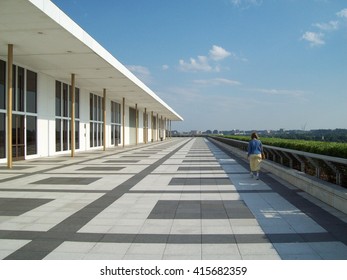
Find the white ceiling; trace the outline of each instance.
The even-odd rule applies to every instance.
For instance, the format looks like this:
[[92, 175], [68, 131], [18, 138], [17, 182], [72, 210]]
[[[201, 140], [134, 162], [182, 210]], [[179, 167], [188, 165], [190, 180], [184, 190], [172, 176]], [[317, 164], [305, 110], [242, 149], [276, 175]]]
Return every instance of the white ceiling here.
[[48, 0], [0, 0], [0, 57], [7, 58], [7, 44], [14, 44], [14, 63], [25, 65], [34, 70], [52, 76], [56, 79], [69, 83], [73, 72], [76, 77], [76, 86], [89, 90], [90, 92], [102, 94], [104, 87], [108, 98], [119, 101], [124, 97], [128, 105], [135, 107], [136, 103], [141, 110], [147, 107], [147, 111], [172, 120], [184, 120], [180, 116], [106, 50], [84, 31], [64, 13]]

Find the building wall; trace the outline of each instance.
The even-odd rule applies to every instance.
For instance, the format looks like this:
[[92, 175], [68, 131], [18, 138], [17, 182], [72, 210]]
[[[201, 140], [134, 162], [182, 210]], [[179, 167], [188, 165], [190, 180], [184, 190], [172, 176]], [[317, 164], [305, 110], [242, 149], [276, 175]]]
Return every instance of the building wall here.
[[[56, 118], [55, 113], [55, 84], [56, 80], [70, 85], [70, 81], [63, 81], [39, 72], [27, 66], [18, 64], [14, 60], [14, 64], [37, 73], [37, 154], [26, 156], [26, 159], [64, 154], [70, 154], [72, 150], [56, 152], [55, 133], [56, 133], [55, 122]], [[102, 149], [102, 146], [90, 148], [90, 106], [89, 99], [90, 93], [87, 89], [80, 88], [80, 109], [79, 138], [80, 139], [79, 148], [75, 151], [84, 151], [94, 149]], [[111, 99], [107, 97], [106, 100], [106, 147], [112, 147], [111, 142]], [[130, 140], [129, 113], [130, 109], [135, 107], [127, 105], [125, 95], [125, 141], [125, 145], [133, 144]], [[138, 144], [144, 143], [143, 114], [145, 110], [138, 109]], [[147, 111], [148, 117], [148, 126], [147, 141], [149, 144], [152, 140], [152, 130], [151, 111]], [[158, 141], [157, 130], [159, 126], [158, 120], [153, 131], [153, 141]], [[122, 105], [122, 100], [112, 100], [118, 103]], [[2, 158], [0, 163], [5, 163], [7, 158]], [[121, 127], [121, 142], [123, 139], [123, 130]], [[79, 87], [78, 82], [76, 79], [76, 87]], [[118, 146], [123, 146], [122, 142]], [[138, 105], [142, 102], [139, 100]], [[158, 115], [154, 112], [155, 117]]]

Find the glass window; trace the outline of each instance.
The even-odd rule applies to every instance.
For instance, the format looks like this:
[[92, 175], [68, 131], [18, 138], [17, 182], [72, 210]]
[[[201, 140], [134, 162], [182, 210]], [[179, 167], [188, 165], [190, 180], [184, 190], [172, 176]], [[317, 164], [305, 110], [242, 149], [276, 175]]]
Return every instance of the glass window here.
[[93, 117], [92, 119], [96, 121], [97, 119], [97, 97], [96, 95], [92, 95], [94, 96], [93, 105]]
[[63, 86], [63, 115], [64, 117], [68, 117], [68, 106], [69, 102], [68, 97], [68, 88], [67, 84], [64, 83]]
[[93, 128], [93, 123], [90, 123], [90, 147], [94, 147], [93, 142], [93, 137], [94, 133]]
[[103, 145], [103, 127], [102, 123], [99, 123], [98, 126], [98, 134], [99, 146]]
[[16, 96], [17, 86], [16, 84], [17, 78], [16, 72], [17, 73], [16, 69], [17, 69], [15, 65], [13, 65], [13, 69], [12, 86], [13, 86], [12, 89], [12, 109], [15, 110], [16, 110], [16, 98], [17, 100]]
[[129, 108], [129, 127], [135, 128], [136, 126], [136, 110], [132, 108]]
[[113, 145], [117, 145], [121, 143], [121, 139], [120, 135], [121, 127], [120, 125], [112, 125], [111, 130], [111, 138], [112, 136], [111, 143]]
[[103, 141], [102, 141], [104, 136], [103, 127], [103, 110], [102, 112], [103, 104], [103, 97], [90, 93], [90, 147], [95, 147], [103, 145]]
[[118, 104], [117, 102], [116, 111], [116, 123], [121, 124], [121, 119], [122, 121], [121, 114], [121, 104]]
[[93, 94], [90, 93], [90, 120], [93, 120]]
[[5, 158], [6, 156], [6, 124], [5, 122], [6, 118], [5, 113], [0, 113], [0, 158]]
[[80, 93], [79, 88], [75, 88], [75, 118], [79, 118], [79, 103], [80, 95], [79, 97]]
[[[71, 115], [72, 103], [71, 86], [61, 82], [56, 81], [56, 105], [55, 103], [56, 111], [56, 129], [57, 133], [56, 140], [56, 151], [65, 151], [71, 149], [71, 139], [70, 135], [75, 134], [75, 149], [79, 149], [79, 121], [77, 120], [75, 122], [75, 133], [71, 132]], [[78, 88], [75, 88], [75, 118], [79, 119], [80, 109], [79, 111], [80, 96], [80, 92]], [[58, 136], [58, 131], [60, 133]]]
[[68, 150], [68, 144], [69, 146], [68, 139], [68, 120], [64, 119], [63, 120], [63, 149], [64, 151]]
[[24, 112], [24, 80], [25, 82], [24, 73], [24, 68], [20, 67], [18, 67], [18, 80], [17, 95], [16, 102], [14, 103], [15, 107], [16, 105], [15, 110], [18, 111]]
[[121, 105], [118, 103], [112, 101], [111, 104], [111, 122], [114, 123], [120, 124], [121, 122]]
[[27, 112], [36, 113], [37, 111], [37, 74], [34, 72], [27, 70], [27, 82], [26, 101], [26, 106]]
[[56, 82], [56, 91], [55, 108], [55, 112], [56, 116], [61, 116], [61, 83], [57, 81]]
[[79, 121], [75, 121], [75, 149], [79, 149], [79, 123], [80, 125]]
[[37, 153], [37, 117], [35, 116], [27, 116], [27, 123], [26, 127], [27, 139], [27, 155], [32, 155]]
[[111, 145], [115, 145], [115, 125], [111, 125]]
[[113, 145], [117, 145], [121, 143], [121, 139], [120, 135], [121, 127], [120, 122], [121, 124], [121, 104], [111, 101], [111, 144]]
[[102, 120], [102, 100], [100, 96], [98, 96], [98, 116], [97, 120], [100, 121]]
[[115, 121], [115, 102], [112, 102], [111, 100], [111, 123], [114, 123]]
[[56, 119], [56, 151], [61, 151], [61, 119]]
[[0, 109], [6, 109], [6, 62], [1, 60], [0, 61]]
[[119, 125], [115, 125], [115, 139], [116, 143], [115, 143], [116, 145], [121, 144], [121, 126]]
[[155, 117], [153, 117], [153, 123], [152, 121], [153, 127], [153, 129], [156, 129], [157, 127], [157, 118]]
[[97, 137], [97, 123], [94, 123], [94, 140], [93, 138], [94, 142], [94, 146], [93, 144], [94, 147], [98, 146]]

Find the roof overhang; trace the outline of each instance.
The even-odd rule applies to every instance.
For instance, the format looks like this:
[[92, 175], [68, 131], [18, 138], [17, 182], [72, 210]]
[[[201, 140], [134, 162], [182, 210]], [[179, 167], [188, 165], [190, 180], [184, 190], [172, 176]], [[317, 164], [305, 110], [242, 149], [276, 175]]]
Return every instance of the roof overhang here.
[[89, 90], [90, 92], [102, 94], [105, 88], [109, 99], [120, 101], [123, 97], [129, 106], [137, 104], [138, 108], [146, 108], [148, 112], [153, 112], [164, 118], [177, 121], [184, 120], [177, 113], [141, 81], [61, 10], [49, 0], [1, 0], [0, 19], [0, 57], [7, 58], [7, 44], [14, 44], [14, 59], [17, 63], [28, 66], [37, 71], [50, 75], [56, 79], [70, 83], [72, 72], [76, 77], [76, 86]]

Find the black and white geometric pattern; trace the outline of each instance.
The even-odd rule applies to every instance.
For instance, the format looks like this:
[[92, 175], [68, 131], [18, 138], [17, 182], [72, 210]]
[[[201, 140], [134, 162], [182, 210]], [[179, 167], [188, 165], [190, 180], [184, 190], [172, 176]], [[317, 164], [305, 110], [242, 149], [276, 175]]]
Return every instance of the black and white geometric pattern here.
[[80, 153], [73, 159], [67, 156], [38, 159], [16, 162], [14, 169], [0, 168], [0, 259], [168, 259], [211, 259], [347, 259], [347, 216], [320, 204], [306, 194], [291, 186], [279, 181], [270, 174], [261, 174], [261, 180], [253, 180], [249, 175], [247, 163], [231, 156], [225, 148], [217, 146], [204, 138], [175, 138], [168, 141], [134, 147], [109, 149], [105, 152], [100, 151]]

